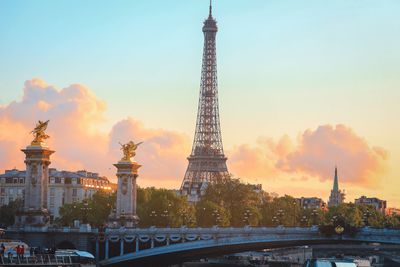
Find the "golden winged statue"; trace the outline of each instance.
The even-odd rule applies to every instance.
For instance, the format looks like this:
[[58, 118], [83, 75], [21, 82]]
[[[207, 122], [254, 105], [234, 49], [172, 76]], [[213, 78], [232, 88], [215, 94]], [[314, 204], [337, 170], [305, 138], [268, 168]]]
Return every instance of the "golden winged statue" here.
[[34, 138], [34, 139], [31, 143], [31, 145], [41, 145], [44, 141], [44, 140], [49, 138], [50, 137], [46, 134], [45, 133], [45, 129], [46, 131], [49, 121], [48, 119], [46, 122], [43, 122], [39, 120], [35, 127], [31, 132], [33, 134]]
[[123, 161], [131, 161], [131, 157], [132, 158], [136, 155], [135, 151], [139, 145], [143, 143], [144, 142], [140, 142], [136, 144], [132, 141], [129, 142], [125, 144], [118, 143], [121, 145], [121, 149], [123, 152], [124, 157], [120, 160]]

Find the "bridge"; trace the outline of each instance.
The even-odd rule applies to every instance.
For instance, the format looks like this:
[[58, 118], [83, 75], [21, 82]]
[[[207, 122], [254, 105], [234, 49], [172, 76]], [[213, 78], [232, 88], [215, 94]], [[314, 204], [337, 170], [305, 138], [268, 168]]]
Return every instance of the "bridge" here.
[[[346, 243], [379, 243], [400, 245], [400, 230], [363, 228], [352, 234], [346, 234], [326, 235], [321, 233], [317, 226], [307, 228], [294, 227], [290, 228], [281, 227], [271, 228], [264, 227], [222, 228], [215, 227], [209, 228], [159, 228], [137, 229], [107, 229], [103, 238], [97, 241], [104, 242], [104, 259], [100, 261], [100, 266], [153, 266], [160, 263], [167, 264], [177, 263], [189, 260], [219, 255], [252, 250], [302, 245]], [[99, 242], [96, 242], [97, 253], [99, 250]]]

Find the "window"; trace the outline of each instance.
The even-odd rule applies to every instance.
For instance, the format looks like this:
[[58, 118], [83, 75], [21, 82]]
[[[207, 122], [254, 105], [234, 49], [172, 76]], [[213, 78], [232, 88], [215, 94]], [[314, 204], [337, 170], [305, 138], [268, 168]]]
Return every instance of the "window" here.
[[72, 191], [72, 196], [76, 197], [77, 195], [77, 190], [75, 187]]
[[13, 178], [13, 183], [16, 184], [18, 183], [18, 178]]
[[24, 182], [24, 178], [19, 178], [19, 182], [20, 184], [24, 184], [25, 180]]
[[0, 189], [0, 195], [5, 195], [5, 188], [3, 187], [1, 188]]

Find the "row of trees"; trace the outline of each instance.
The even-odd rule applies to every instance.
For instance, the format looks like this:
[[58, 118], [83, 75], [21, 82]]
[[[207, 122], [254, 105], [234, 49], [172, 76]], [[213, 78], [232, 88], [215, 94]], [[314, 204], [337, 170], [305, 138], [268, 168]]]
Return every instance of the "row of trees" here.
[[[368, 225], [372, 227], [378, 227], [400, 228], [400, 215], [388, 216], [377, 211], [371, 206], [346, 203], [326, 210], [320, 209], [302, 209], [295, 198], [287, 195], [279, 197], [267, 193], [261, 190], [255, 190], [254, 186], [243, 183], [238, 179], [222, 179], [217, 182], [209, 185], [201, 201], [193, 205], [189, 203], [185, 197], [177, 195], [173, 190], [149, 188], [139, 188], [137, 194], [137, 212], [140, 219], [139, 227], [157, 226], [162, 227], [179, 227], [183, 225], [190, 227], [209, 227], [215, 225], [223, 227], [240, 227], [245, 225], [258, 226], [275, 226], [279, 225], [288, 226], [331, 225], [340, 217], [346, 224], [356, 227]], [[116, 196], [98, 192], [90, 199], [81, 203], [67, 204], [60, 208], [60, 218], [53, 222], [61, 226], [72, 226], [75, 219], [87, 223], [95, 227], [103, 227], [114, 208]], [[0, 223], [11, 225], [13, 221], [14, 213], [20, 207], [20, 202], [14, 202], [9, 205], [0, 208]]]
[[[209, 227], [215, 225], [223, 227], [240, 227], [245, 225], [258, 226], [275, 226], [279, 225], [290, 226], [332, 225], [339, 216], [349, 225], [356, 227], [368, 225], [372, 227], [385, 227], [400, 228], [400, 215], [387, 216], [377, 211], [371, 206], [346, 203], [326, 210], [320, 209], [302, 209], [294, 197], [286, 195], [279, 198], [261, 190], [255, 190], [254, 186], [243, 183], [238, 179], [222, 179], [217, 182], [209, 185], [202, 199], [194, 205], [190, 204], [185, 197], [179, 196], [172, 190], [149, 188], [139, 188], [137, 198], [137, 212], [140, 219], [139, 227], [157, 226], [162, 227], [179, 227], [183, 225], [190, 227]], [[93, 225], [97, 226], [107, 221], [108, 214], [112, 211], [116, 196], [108, 196], [98, 192], [88, 204], [87, 216], [80, 211], [85, 210], [83, 204], [76, 204], [66, 205], [60, 210], [61, 218], [59, 222], [64, 225], [72, 224], [71, 218], [85, 220]]]

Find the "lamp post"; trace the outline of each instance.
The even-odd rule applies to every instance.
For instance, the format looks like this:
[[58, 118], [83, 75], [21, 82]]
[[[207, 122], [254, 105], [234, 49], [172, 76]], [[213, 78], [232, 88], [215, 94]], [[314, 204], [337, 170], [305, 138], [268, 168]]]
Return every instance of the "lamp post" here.
[[182, 219], [182, 226], [185, 226], [186, 225], [187, 213], [186, 209], [182, 209], [184, 210], [181, 210], [180, 214]]
[[303, 215], [301, 219], [300, 220], [300, 221], [302, 225], [302, 226], [306, 227], [308, 223], [308, 219], [307, 216]]
[[364, 223], [367, 228], [369, 225], [369, 219], [371, 216], [372, 215], [370, 211], [368, 210], [366, 210], [363, 215]]
[[218, 226], [219, 224], [220, 218], [220, 214], [218, 210], [216, 209], [212, 212], [213, 218], [214, 216], [215, 223], [214, 225]]
[[246, 224], [244, 225], [250, 225], [250, 218], [252, 214], [250, 210], [248, 209], [246, 209], [243, 214], [244, 220], [243, 218], [243, 222]]
[[149, 215], [149, 216], [151, 219], [151, 224], [154, 226], [156, 226], [156, 222], [157, 214], [155, 210], [152, 210]]
[[276, 214], [277, 219], [278, 217], [279, 225], [283, 225], [283, 221], [282, 220], [284, 215], [284, 211], [283, 209], [279, 209]]
[[272, 223], [276, 225], [274, 226], [278, 226], [279, 224], [279, 219], [275, 216], [273, 216], [272, 219]]
[[126, 211], [122, 210], [120, 216], [120, 222], [121, 226], [125, 226], [125, 221], [126, 223], [125, 218], [125, 212]]
[[335, 215], [330, 219], [332, 220], [330, 220], [333, 226], [335, 227], [338, 221], [338, 217], [339, 216]]
[[88, 212], [93, 208], [89, 207], [88, 201], [87, 203], [86, 199], [83, 203], [83, 207], [80, 209], [82, 210], [84, 215], [83, 222], [84, 223], [88, 223], [87, 218]]
[[296, 198], [293, 202], [294, 209], [292, 210], [294, 211], [293, 224], [294, 228], [296, 225], [296, 211], [297, 203]]
[[315, 209], [314, 208], [311, 214], [313, 218], [313, 225], [317, 225], [317, 221], [318, 211]]

